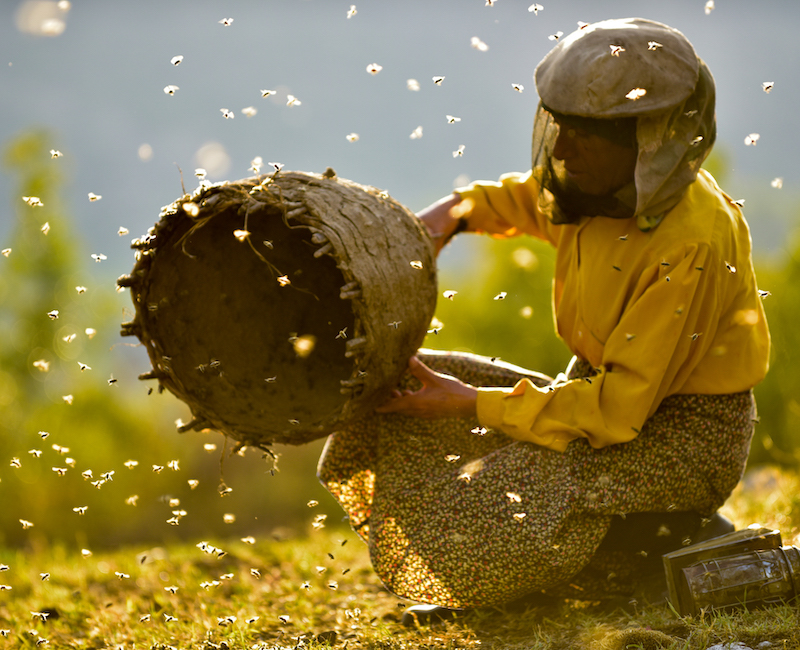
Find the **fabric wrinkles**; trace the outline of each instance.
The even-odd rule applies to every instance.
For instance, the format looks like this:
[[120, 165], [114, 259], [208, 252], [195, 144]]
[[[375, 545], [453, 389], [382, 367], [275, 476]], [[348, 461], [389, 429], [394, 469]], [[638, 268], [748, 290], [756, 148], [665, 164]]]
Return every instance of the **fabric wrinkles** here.
[[[642, 556], [635, 552], [613, 557], [596, 554], [613, 516], [641, 512], [696, 512], [706, 517], [720, 507], [741, 476], [754, 426], [752, 396], [749, 391], [732, 395], [676, 395], [665, 400], [634, 441], [595, 450], [584, 440], [573, 440], [563, 453], [512, 439], [495, 429], [477, 430], [475, 419], [450, 418], [431, 420], [379, 413], [349, 423], [329, 438], [319, 464], [318, 477], [346, 511], [355, 530], [367, 542], [375, 571], [390, 591], [402, 597], [448, 607], [469, 607], [501, 604], [534, 592], [588, 599], [630, 594], [641, 574]], [[432, 368], [478, 386], [510, 386], [525, 378], [542, 387], [552, 382], [550, 378], [496, 364], [477, 355], [420, 350], [421, 359]], [[584, 361], [572, 365], [569, 382], [593, 374], [592, 365]], [[407, 375], [402, 388], [418, 389], [418, 383]], [[667, 542], [677, 549], [683, 540], [677, 538]]]
[[478, 395], [478, 415], [484, 426], [500, 428], [511, 436], [562, 451], [570, 438], [586, 437], [595, 448], [629, 441], [668, 395], [693, 393], [708, 394], [731, 393], [749, 389], [763, 378], [768, 367], [769, 334], [751, 263], [749, 231], [739, 208], [721, 191], [709, 174], [703, 170], [659, 228], [646, 234], [637, 228], [633, 219], [585, 219], [578, 225], [557, 226], [536, 210], [537, 185], [532, 175], [505, 175], [499, 183], [478, 183], [456, 192], [471, 202], [470, 229], [506, 237], [526, 233], [550, 241], [557, 249], [553, 299], [558, 334], [573, 352], [603, 371], [590, 381], [572, 381], [543, 390], [523, 382], [514, 391], [481, 389]]

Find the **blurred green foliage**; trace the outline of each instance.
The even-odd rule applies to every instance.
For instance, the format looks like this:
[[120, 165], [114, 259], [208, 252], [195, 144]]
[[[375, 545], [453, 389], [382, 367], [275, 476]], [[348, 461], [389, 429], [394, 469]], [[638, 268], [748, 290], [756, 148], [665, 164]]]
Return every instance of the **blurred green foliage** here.
[[[82, 247], [71, 221], [61, 208], [59, 162], [50, 157], [47, 132], [26, 133], [7, 146], [3, 162], [7, 172], [17, 177], [18, 197], [38, 197], [43, 205], [35, 208], [19, 198], [13, 205], [14, 227], [6, 254], [0, 261], [0, 436], [0, 545], [45, 545], [56, 541], [75, 548], [97, 548], [124, 543], [229, 536], [263, 535], [278, 526], [307, 527], [321, 508], [341, 516], [314, 476], [314, 469], [323, 441], [283, 455], [276, 473], [259, 451], [232, 457], [223, 437], [214, 432], [177, 435], [174, 421], [189, 411], [169, 395], [160, 395], [135, 379], [138, 373], [149, 369], [145, 352], [119, 340], [119, 326], [123, 310], [131, 311], [128, 294], [117, 294], [113, 281]], [[305, 504], [314, 498], [323, 504], [311, 513]], [[221, 484], [233, 490], [220, 498]], [[225, 514], [236, 518], [225, 524]], [[198, 480], [194, 490], [187, 481]]]
[[[10, 253], [0, 259], [0, 462], [0, 545], [38, 547], [54, 543], [80, 548], [271, 534], [281, 527], [308, 529], [319, 514], [339, 519], [342, 513], [315, 479], [315, 465], [324, 441], [282, 450], [277, 473], [260, 452], [248, 450], [243, 457], [231, 455], [223, 437], [215, 432], [176, 434], [174, 421], [189, 411], [169, 394], [160, 395], [134, 377], [149, 368], [145, 352], [119, 339], [119, 323], [130, 318], [131, 304], [83, 248], [58, 195], [64, 182], [46, 146], [48, 133], [27, 133], [6, 146], [3, 164], [17, 179], [18, 196], [39, 197], [43, 205], [37, 208], [15, 198]], [[428, 347], [471, 351], [553, 375], [563, 370], [571, 355], [554, 333], [551, 304], [554, 252], [549, 246], [529, 238], [499, 240], [463, 235], [444, 250], [440, 259], [440, 294], [453, 291], [440, 299], [436, 315], [442, 326], [424, 342]], [[775, 462], [795, 467], [800, 459], [800, 376], [797, 371], [800, 345], [800, 240], [796, 240], [786, 258], [756, 259], [760, 283], [773, 294], [764, 300], [775, 344], [769, 378], [756, 389], [761, 418], [750, 462]], [[220, 487], [233, 489], [223, 499]], [[58, 319], [47, 314], [58, 309]]]
[[432, 348], [468, 351], [502, 360], [553, 376], [564, 369], [571, 356], [565, 345], [555, 337], [551, 303], [551, 290], [555, 256], [553, 248], [543, 242], [527, 237], [499, 240], [465, 234], [456, 239], [441, 253], [439, 282], [440, 296], [436, 317], [440, 323], [438, 333], [428, 335], [424, 344]]

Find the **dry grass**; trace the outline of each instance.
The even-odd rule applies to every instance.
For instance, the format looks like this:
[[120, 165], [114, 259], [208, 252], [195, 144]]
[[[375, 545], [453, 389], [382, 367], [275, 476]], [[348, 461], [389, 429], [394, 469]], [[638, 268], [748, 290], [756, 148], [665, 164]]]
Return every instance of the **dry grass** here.
[[[581, 647], [599, 650], [653, 649], [692, 650], [738, 641], [752, 648], [800, 649], [800, 616], [796, 608], [785, 605], [762, 610], [679, 618], [668, 605], [639, 607], [634, 603], [592, 603], [562, 602], [549, 605], [475, 611], [452, 622], [426, 628], [408, 629], [398, 623], [405, 603], [382, 588], [371, 569], [364, 546], [351, 531], [327, 528], [296, 538], [214, 542], [204, 550], [193, 545], [126, 550], [83, 557], [52, 548], [34, 552], [0, 552], [0, 584], [12, 588], [0, 590], [0, 648], [38, 647], [79, 648], [199, 648], [207, 649], [348, 648], [411, 650], [422, 648], [480, 648], [570, 650]], [[740, 525], [756, 521], [781, 527], [787, 544], [798, 532], [798, 477], [771, 470], [750, 475], [726, 507]]]

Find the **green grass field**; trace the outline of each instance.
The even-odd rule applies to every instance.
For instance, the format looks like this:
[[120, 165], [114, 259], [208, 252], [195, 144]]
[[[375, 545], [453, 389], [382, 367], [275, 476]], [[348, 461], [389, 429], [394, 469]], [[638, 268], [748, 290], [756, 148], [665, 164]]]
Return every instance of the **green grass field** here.
[[[412, 650], [419, 648], [588, 649], [706, 649], [717, 644], [737, 642], [758, 650], [800, 648], [800, 614], [795, 606], [784, 605], [758, 610], [680, 618], [667, 604], [642, 606], [634, 602], [588, 603], [567, 601], [515, 610], [490, 609], [473, 612], [455, 621], [424, 628], [405, 628], [398, 621], [407, 603], [385, 590], [372, 571], [364, 544], [348, 529], [319, 526], [319, 521], [302, 536], [257, 539], [211, 540], [161, 548], [129, 548], [110, 553], [70, 553], [58, 548], [0, 552], [0, 648], [198, 648], [205, 649], [362, 648]], [[795, 541], [799, 528], [800, 478], [775, 471], [752, 472], [723, 510], [741, 526], [754, 522], [781, 528], [785, 544]]]

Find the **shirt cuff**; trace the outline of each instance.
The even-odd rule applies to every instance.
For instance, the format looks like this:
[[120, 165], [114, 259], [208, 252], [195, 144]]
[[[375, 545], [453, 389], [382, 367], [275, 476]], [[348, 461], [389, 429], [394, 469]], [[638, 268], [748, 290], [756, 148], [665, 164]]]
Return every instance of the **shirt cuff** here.
[[511, 393], [512, 389], [494, 388], [479, 388], [476, 403], [478, 419], [481, 425], [485, 427], [499, 430], [503, 429], [504, 408], [503, 399]]

